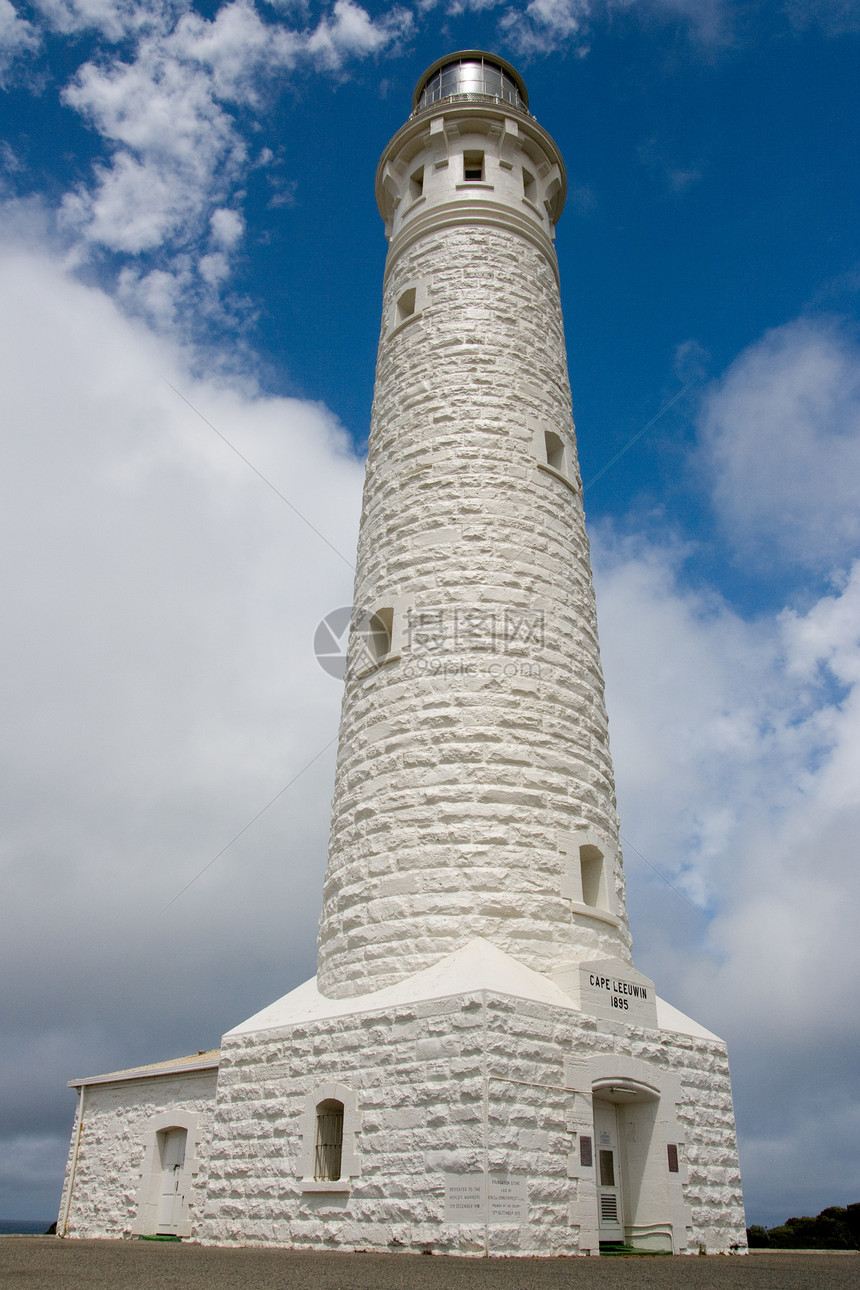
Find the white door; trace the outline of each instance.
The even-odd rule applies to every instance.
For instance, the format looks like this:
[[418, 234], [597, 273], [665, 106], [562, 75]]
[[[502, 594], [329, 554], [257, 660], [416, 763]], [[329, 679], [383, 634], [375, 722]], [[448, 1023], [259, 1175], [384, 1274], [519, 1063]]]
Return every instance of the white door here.
[[594, 1100], [594, 1110], [595, 1165], [597, 1175], [598, 1221], [599, 1241], [623, 1242], [625, 1238], [623, 1219], [621, 1187], [621, 1164], [619, 1150], [617, 1109], [615, 1105]]
[[184, 1164], [187, 1133], [185, 1129], [176, 1128], [159, 1135], [159, 1143], [161, 1155], [161, 1187], [156, 1230], [157, 1234], [176, 1234], [183, 1217], [184, 1203], [184, 1196], [182, 1188], [182, 1173]]

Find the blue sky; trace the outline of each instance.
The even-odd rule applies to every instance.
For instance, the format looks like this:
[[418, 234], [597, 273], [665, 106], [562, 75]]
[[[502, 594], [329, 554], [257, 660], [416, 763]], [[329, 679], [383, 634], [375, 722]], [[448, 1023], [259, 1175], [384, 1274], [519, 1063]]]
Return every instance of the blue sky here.
[[[223, 1031], [312, 974], [340, 693], [312, 656], [315, 623], [351, 598], [351, 570], [206, 424], [206, 417], [339, 551], [352, 558], [372, 390], [385, 242], [372, 191], [377, 156], [408, 113], [415, 80], [441, 53], [470, 46], [499, 51], [524, 73], [534, 113], [562, 147], [570, 187], [557, 241], [582, 476], [588, 484], [685, 385], [687, 391], [586, 491], [637, 964], [668, 999], [726, 1037], [732, 1057], [749, 1221], [770, 1223], [860, 1197], [856, 1061], [858, 771], [860, 767], [860, 348], [857, 334], [858, 6], [846, 0], [737, 5], [724, 0], [499, 3], [179, 5], [153, 0], [0, 0], [2, 354], [4, 399], [0, 565], [3, 601], [0, 847], [5, 904], [0, 1215], [53, 1217], [74, 1108], [64, 1080], [215, 1045]], [[312, 766], [198, 879], [205, 865], [315, 757]]]

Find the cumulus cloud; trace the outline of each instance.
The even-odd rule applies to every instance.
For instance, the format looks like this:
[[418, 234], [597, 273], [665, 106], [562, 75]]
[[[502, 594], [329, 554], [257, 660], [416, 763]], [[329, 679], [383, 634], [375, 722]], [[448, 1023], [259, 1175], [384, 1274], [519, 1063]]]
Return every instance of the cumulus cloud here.
[[[267, 398], [188, 374], [181, 353], [144, 327], [127, 321], [103, 292], [77, 284], [39, 251], [8, 247], [0, 261], [5, 424], [0, 475], [0, 573], [6, 625], [0, 644], [3, 721], [0, 731], [0, 850], [5, 912], [0, 971], [10, 989], [4, 995], [3, 1093], [0, 1198], [40, 1215], [45, 1175], [59, 1187], [72, 1107], [63, 1085], [72, 1076], [216, 1044], [223, 1030], [314, 970], [316, 921], [325, 855], [340, 689], [316, 664], [311, 647], [316, 624], [327, 611], [350, 600], [362, 466], [325, 408], [292, 399]], [[173, 392], [173, 384], [347, 557], [340, 560]], [[273, 798], [272, 808], [174, 904], [170, 900]]]
[[9, 0], [0, 0], [0, 88], [4, 88], [11, 68], [18, 58], [23, 54], [34, 51], [40, 45], [40, 37], [32, 23], [20, 16]]
[[115, 0], [34, 0], [34, 5], [52, 29], [63, 34], [76, 35], [91, 31], [97, 32], [112, 43], [147, 30], [162, 27], [182, 12], [182, 5], [175, 0]]
[[582, 37], [590, 12], [589, 0], [530, 0], [523, 10], [509, 9], [501, 20], [500, 29], [518, 52], [524, 55], [549, 53], [574, 39]]
[[[828, 1162], [805, 1171], [803, 1201], [810, 1210], [851, 1200], [851, 1185], [860, 1185], [855, 1147], [843, 1126], [852, 1118], [858, 1029], [841, 984], [858, 979], [860, 950], [854, 927], [860, 889], [855, 858], [860, 816], [856, 790], [860, 750], [860, 562], [839, 591], [821, 597], [803, 614], [788, 610], [750, 623], [718, 597], [691, 590], [684, 582], [682, 549], [654, 546], [641, 536], [620, 540], [604, 529], [594, 536], [598, 605], [636, 960], [667, 998], [727, 1038], [733, 1060], [748, 1212], [772, 1223], [785, 1219], [780, 1203], [797, 1204], [797, 1190], [774, 1188], [769, 1169], [777, 1159], [798, 1158], [817, 1141]], [[833, 1177], [844, 1179], [845, 1194], [833, 1195]]]
[[336, 0], [331, 18], [323, 17], [314, 31], [308, 35], [305, 45], [306, 52], [327, 68], [338, 69], [348, 56], [374, 53], [407, 35], [413, 26], [412, 12], [404, 8], [395, 8], [378, 20], [372, 20], [366, 10], [348, 0]]
[[[840, 984], [856, 980], [860, 967], [854, 915], [860, 895], [856, 859], [860, 812], [856, 789], [860, 750], [860, 574], [855, 525], [857, 354], [852, 341], [831, 325], [801, 320], [769, 334], [741, 354], [705, 399], [700, 431], [709, 484], [737, 551], [805, 565], [807, 603], [750, 618], [686, 578], [687, 544], [599, 527], [593, 539], [602, 645], [637, 961], [671, 1000], [728, 1039], [733, 1060], [749, 1210], [768, 1222], [785, 1219], [769, 1168], [826, 1142], [826, 1164], [805, 1169], [804, 1204], [810, 1209], [849, 1201], [859, 1177], [854, 1140], [839, 1125], [851, 1124], [858, 1029]], [[845, 1194], [833, 1195], [833, 1177], [845, 1179]], [[824, 576], [811, 594], [810, 565]]]
[[204, 216], [233, 188], [247, 159], [246, 146], [224, 103], [246, 104], [256, 96], [256, 74], [290, 61], [293, 50], [287, 32], [268, 29], [250, 5], [238, 1], [223, 8], [210, 23], [191, 14], [184, 17], [173, 32], [150, 34], [140, 40], [132, 61], [87, 62], [64, 93], [65, 102], [86, 117], [110, 145], [112, 157], [97, 167], [94, 186], [82, 186], [64, 200], [64, 219], [84, 240], [136, 255], [169, 242], [184, 244], [198, 236]]
[[860, 527], [856, 482], [860, 475], [860, 346], [831, 322], [801, 319], [769, 332], [735, 361], [707, 398], [701, 419], [702, 461], [708, 473], [717, 512], [735, 552], [764, 566], [771, 560], [821, 570], [859, 551]]
[[[105, 155], [94, 164], [92, 178], [64, 196], [60, 213], [61, 225], [84, 259], [105, 250], [138, 261], [143, 255], [157, 258], [145, 268], [136, 262], [120, 269], [118, 285], [125, 306], [162, 325], [178, 325], [224, 309], [221, 296], [245, 227], [237, 207], [247, 171], [272, 156], [265, 148], [250, 157], [244, 128], [252, 123], [279, 75], [302, 64], [338, 71], [349, 60], [389, 50], [412, 27], [411, 13], [399, 7], [374, 18], [351, 0], [340, 0], [312, 26], [292, 28], [282, 21], [265, 21], [250, 0], [231, 0], [210, 19], [189, 11], [177, 17], [169, 7], [149, 3], [130, 8], [80, 7], [84, 0], [62, 0], [63, 7], [48, 11], [56, 26], [95, 25], [111, 40], [134, 29], [133, 47], [121, 56], [103, 50], [80, 67], [63, 94], [64, 102], [92, 125], [104, 141]], [[188, 255], [196, 257], [196, 272], [190, 271]], [[208, 231], [212, 245], [200, 247]]]

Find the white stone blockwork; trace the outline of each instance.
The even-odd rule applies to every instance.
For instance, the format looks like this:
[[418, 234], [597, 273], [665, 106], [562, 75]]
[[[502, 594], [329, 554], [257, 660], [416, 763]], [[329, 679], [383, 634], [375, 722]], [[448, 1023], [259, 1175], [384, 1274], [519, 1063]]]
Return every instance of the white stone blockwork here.
[[[293, 1247], [520, 1255], [598, 1252], [595, 1167], [580, 1165], [580, 1137], [592, 1135], [594, 1098], [616, 1099], [623, 1128], [623, 1166], [631, 1185], [625, 1213], [629, 1237], [641, 1245], [684, 1252], [727, 1252], [743, 1242], [743, 1217], [725, 1045], [671, 1009], [672, 1022], [696, 1033], [607, 1022], [579, 1011], [544, 979], [480, 941], [412, 981], [349, 1002], [328, 1000], [310, 983], [224, 1037], [203, 1241], [281, 1244]], [[304, 1191], [308, 1102], [326, 1079], [352, 1091], [360, 1124], [354, 1135], [362, 1166], [347, 1188], [321, 1193]], [[452, 1178], [485, 1196], [478, 1221], [449, 1221]], [[498, 1180], [519, 1180], [527, 1203], [522, 1220], [512, 1223], [492, 1196]], [[467, 975], [474, 987], [449, 995], [420, 998], [425, 991], [444, 990]], [[679, 1151], [679, 1172], [669, 1172], [668, 1143]], [[486, 985], [493, 977], [521, 992], [513, 995]]]
[[[217, 1054], [208, 1054], [205, 1067], [195, 1058], [161, 1065], [175, 1068], [169, 1073], [160, 1073], [157, 1067], [75, 1082], [80, 1091], [58, 1223], [59, 1235], [83, 1237], [117, 1237], [157, 1233], [159, 1229], [159, 1207], [164, 1173], [161, 1155], [166, 1134], [173, 1129], [185, 1131], [184, 1162], [176, 1169], [179, 1201], [170, 1233], [184, 1237], [196, 1234], [205, 1188], [206, 1166], [218, 1070]], [[186, 1069], [197, 1061], [198, 1069]]]
[[[483, 105], [442, 105], [410, 122], [389, 146], [381, 164], [381, 208], [388, 213], [391, 235], [355, 587], [357, 615], [377, 605], [399, 603], [401, 649], [387, 666], [368, 669], [363, 640], [354, 638], [347, 675], [320, 942], [319, 978], [323, 992], [341, 996], [377, 989], [422, 968], [473, 936], [485, 936], [544, 972], [573, 956], [630, 955], [587, 536], [584, 525], [550, 214], [546, 205], [526, 211], [541, 235], [523, 235], [523, 166], [542, 176], [554, 219], [559, 213], [563, 166], [549, 137], [529, 118], [518, 124]], [[559, 833], [586, 832], [601, 840], [606, 862], [602, 910], [571, 901]], [[462, 153], [483, 140], [486, 185], [462, 183]], [[409, 177], [424, 167], [420, 211], [404, 205]], [[421, 308], [397, 326], [398, 302], [414, 291]], [[438, 157], [435, 120], [443, 121], [447, 161]], [[558, 466], [548, 465], [547, 434], [559, 445]], [[378, 738], [380, 712], [388, 732]]]

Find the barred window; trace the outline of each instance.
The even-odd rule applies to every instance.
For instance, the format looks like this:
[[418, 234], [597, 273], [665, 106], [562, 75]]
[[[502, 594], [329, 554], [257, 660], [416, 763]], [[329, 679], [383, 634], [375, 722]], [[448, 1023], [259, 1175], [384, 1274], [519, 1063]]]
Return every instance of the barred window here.
[[341, 1177], [344, 1116], [344, 1106], [342, 1102], [329, 1098], [316, 1106], [316, 1128], [314, 1162], [314, 1179], [318, 1181], [338, 1181]]

